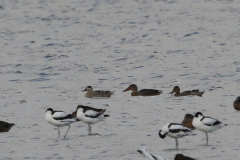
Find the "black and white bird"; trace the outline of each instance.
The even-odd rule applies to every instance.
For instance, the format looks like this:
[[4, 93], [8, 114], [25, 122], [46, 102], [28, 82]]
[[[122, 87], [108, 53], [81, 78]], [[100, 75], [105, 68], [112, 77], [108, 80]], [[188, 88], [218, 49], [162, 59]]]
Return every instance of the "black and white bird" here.
[[48, 123], [52, 124], [53, 125], [58, 127], [58, 138], [60, 138], [60, 131], [59, 127], [69, 126], [67, 127], [69, 127], [64, 137], [65, 138], [70, 128], [70, 124], [75, 122], [78, 121], [80, 121], [71, 114], [68, 114], [63, 111], [55, 111], [51, 108], [49, 108], [46, 110], [45, 117]]
[[148, 158], [150, 160], [166, 160], [164, 158], [158, 155], [150, 154], [152, 153], [147, 152], [146, 147], [146, 146], [142, 147], [141, 149], [137, 150], [144, 158]]
[[92, 107], [80, 105], [78, 105], [76, 109], [76, 115], [79, 120], [87, 124], [88, 124], [88, 134], [90, 135], [94, 135], [92, 134], [91, 125], [92, 125], [100, 121], [102, 121], [107, 117], [109, 117], [109, 115], [103, 115], [103, 113], [107, 110], [105, 109], [97, 109]]
[[208, 132], [210, 133], [223, 127], [227, 125], [225, 124], [224, 124], [216, 119], [209, 117], [205, 117], [201, 112], [197, 112], [195, 115], [192, 123], [195, 128], [206, 133], [206, 145], [208, 145]]
[[168, 123], [166, 124], [161, 128], [163, 129], [159, 131], [159, 137], [163, 139], [167, 136], [166, 135], [170, 137], [175, 138], [176, 142], [176, 149], [178, 149], [178, 138], [184, 137], [185, 136], [194, 135], [196, 134], [192, 133], [192, 130], [188, 128], [181, 125], [182, 124], [172, 123]]

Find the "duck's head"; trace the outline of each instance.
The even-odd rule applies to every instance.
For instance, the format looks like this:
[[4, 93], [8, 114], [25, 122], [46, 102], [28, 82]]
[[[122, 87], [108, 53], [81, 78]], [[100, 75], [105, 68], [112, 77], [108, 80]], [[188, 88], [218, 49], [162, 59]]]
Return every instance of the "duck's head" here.
[[172, 91], [172, 92], [168, 93], [171, 94], [175, 92], [178, 93], [180, 93], [180, 89], [179, 86], [175, 86]]
[[124, 92], [131, 90], [134, 91], [138, 91], [137, 85], [133, 84], [131, 84], [128, 88], [123, 91]]
[[88, 91], [92, 91], [94, 89], [90, 86], [86, 86], [84, 90], [81, 92]]
[[195, 117], [191, 114], [186, 114], [184, 118], [185, 120], [189, 119], [193, 119]]
[[240, 96], [235, 99], [237, 100], [235, 101], [240, 102]]

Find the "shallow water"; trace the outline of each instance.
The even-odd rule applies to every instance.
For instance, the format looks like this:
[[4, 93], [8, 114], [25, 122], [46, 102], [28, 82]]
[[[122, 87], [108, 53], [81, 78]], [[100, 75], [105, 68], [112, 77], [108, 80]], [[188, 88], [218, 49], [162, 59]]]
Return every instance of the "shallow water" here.
[[[238, 113], [234, 110], [232, 103], [239, 94], [240, 77], [239, 42], [239, 13], [240, 2], [224, 0], [218, 1], [199, 1], [195, 0], [169, 1], [160, 0], [144, 1], [114, 1], [110, 0], [102, 1], [32, 1], [0, 1], [1, 40], [0, 69], [0, 89], [1, 105], [0, 112], [1, 120], [17, 124], [7, 133], [2, 133], [0, 154], [2, 159], [110, 159], [129, 160], [142, 158], [136, 150], [145, 145], [151, 153], [158, 154], [167, 159], [172, 159], [178, 153], [199, 159], [219, 160], [234, 159], [239, 159], [239, 118]], [[106, 121], [93, 125], [92, 129], [94, 133], [99, 133], [103, 136], [87, 136], [87, 125], [80, 122], [72, 124], [66, 139], [57, 140], [57, 129], [46, 122], [44, 114], [46, 109], [50, 107], [57, 110], [63, 110], [69, 113], [73, 112], [78, 104], [87, 105], [98, 108], [105, 108], [110, 116]], [[227, 124], [233, 124], [209, 134], [209, 147], [204, 146], [205, 140], [205, 133], [195, 130], [196, 136], [180, 138], [179, 143], [180, 150], [175, 151], [175, 140], [171, 138], [159, 139], [158, 132], [164, 124], [171, 122], [180, 123], [186, 113], [194, 113], [200, 111], [205, 115], [213, 117]], [[134, 82], [140, 89], [149, 88], [159, 89], [163, 91], [162, 95], [154, 97], [131, 97], [129, 92], [121, 92]], [[82, 90], [89, 85], [98, 90], [108, 90], [115, 91], [110, 99], [93, 99], [85, 98]], [[190, 96], [186, 97], [174, 97], [169, 94], [175, 85], [179, 85], [182, 91], [196, 89], [206, 90], [203, 97]], [[66, 131], [66, 127], [61, 129], [61, 138]]]

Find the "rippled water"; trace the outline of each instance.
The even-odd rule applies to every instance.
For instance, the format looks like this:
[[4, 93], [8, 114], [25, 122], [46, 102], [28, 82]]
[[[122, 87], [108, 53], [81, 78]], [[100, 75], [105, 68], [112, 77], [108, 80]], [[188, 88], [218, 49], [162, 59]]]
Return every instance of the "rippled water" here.
[[[167, 159], [173, 159], [176, 153], [181, 153], [199, 159], [219, 160], [234, 159], [239, 159], [239, 146], [238, 137], [239, 123], [238, 112], [233, 109], [232, 103], [239, 94], [240, 75], [239, 40], [239, 13], [240, 2], [232, 0], [210, 1], [185, 0], [175, 1], [154, 0], [150, 1], [62, 1], [13, 1], [0, 1], [1, 42], [0, 65], [0, 74], [1, 120], [17, 124], [7, 133], [2, 133], [0, 154], [2, 159], [89, 159], [130, 160], [143, 158], [135, 151], [145, 144], [152, 153], [160, 155]], [[57, 129], [46, 122], [44, 114], [46, 109], [51, 108], [72, 113], [78, 104], [107, 109], [106, 113], [112, 115], [104, 122], [100, 122], [92, 127], [93, 131], [103, 136], [87, 136], [87, 125], [80, 122], [73, 124], [66, 139], [57, 140]], [[233, 124], [209, 134], [209, 147], [204, 146], [205, 140], [205, 134], [199, 131], [195, 131], [197, 135], [179, 139], [180, 151], [171, 150], [175, 148], [175, 140], [171, 138], [162, 139], [158, 138], [158, 132], [165, 123], [171, 122], [180, 123], [186, 113], [193, 113], [200, 111], [206, 115], [216, 118], [227, 124]], [[162, 95], [154, 97], [131, 97], [129, 92], [121, 92], [134, 82], [140, 89], [149, 88], [159, 89], [163, 91]], [[98, 90], [108, 90], [115, 91], [110, 99], [89, 99], [84, 97], [83, 89], [89, 85]], [[202, 97], [174, 97], [169, 94], [175, 85], [179, 85], [182, 91], [196, 89], [201, 89], [206, 91]], [[62, 137], [67, 128], [61, 128]]]

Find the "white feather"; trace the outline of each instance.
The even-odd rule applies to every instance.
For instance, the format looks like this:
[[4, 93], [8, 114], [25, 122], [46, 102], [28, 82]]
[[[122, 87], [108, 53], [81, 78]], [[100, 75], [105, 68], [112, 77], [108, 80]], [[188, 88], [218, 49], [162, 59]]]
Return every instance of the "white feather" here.
[[203, 124], [208, 125], [212, 125], [216, 122], [219, 121], [210, 117], [206, 117], [202, 120], [201, 120]]
[[55, 113], [51, 116], [54, 118], [63, 118], [67, 116], [68, 114], [62, 111], [55, 111]]
[[88, 110], [83, 114], [86, 116], [90, 116], [94, 117], [100, 114], [98, 113], [100, 112], [97, 112], [93, 110]]
[[174, 124], [170, 126], [169, 129], [176, 129], [176, 130], [178, 129], [183, 130], [187, 130], [185, 129], [190, 130], [189, 128], [185, 127], [180, 124]]

